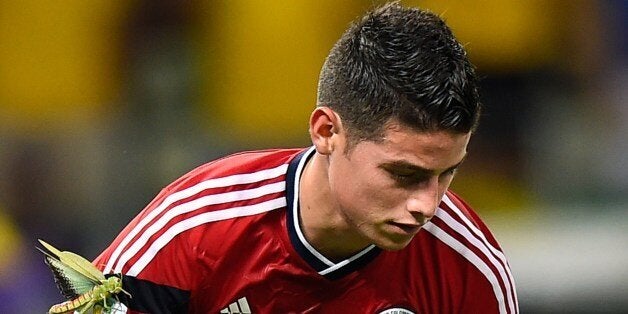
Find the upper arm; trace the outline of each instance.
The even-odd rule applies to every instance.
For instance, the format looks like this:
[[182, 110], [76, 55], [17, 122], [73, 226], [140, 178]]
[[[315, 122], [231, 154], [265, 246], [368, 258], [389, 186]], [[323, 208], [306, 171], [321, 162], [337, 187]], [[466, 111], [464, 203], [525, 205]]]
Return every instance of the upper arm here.
[[185, 221], [186, 215], [178, 215], [170, 210], [177, 207], [178, 201], [173, 201], [172, 195], [165, 189], [136, 217], [128, 224], [107, 249], [106, 249], [94, 260], [94, 264], [106, 274], [122, 274], [123, 288], [133, 296], [129, 298], [122, 294], [119, 295], [121, 301], [132, 311], [155, 313], [165, 312], [172, 313], [187, 308], [190, 294], [196, 284], [196, 270], [194, 245], [190, 243], [186, 234], [179, 226]]

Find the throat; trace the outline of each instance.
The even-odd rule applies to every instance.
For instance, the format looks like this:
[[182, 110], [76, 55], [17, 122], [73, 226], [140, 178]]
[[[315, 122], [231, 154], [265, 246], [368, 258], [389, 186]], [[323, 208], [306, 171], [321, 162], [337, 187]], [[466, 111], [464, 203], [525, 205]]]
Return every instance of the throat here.
[[[349, 241], [345, 233], [339, 233], [335, 234], [328, 230], [326, 231], [321, 231], [326, 235], [320, 241], [316, 241], [316, 239], [311, 240], [308, 238], [308, 240], [315, 248], [315, 249], [332, 262], [337, 263], [347, 259], [357, 254], [369, 246], [369, 244], [365, 243], [358, 245], [350, 245], [355, 241]], [[308, 236], [306, 232], [306, 239]]]

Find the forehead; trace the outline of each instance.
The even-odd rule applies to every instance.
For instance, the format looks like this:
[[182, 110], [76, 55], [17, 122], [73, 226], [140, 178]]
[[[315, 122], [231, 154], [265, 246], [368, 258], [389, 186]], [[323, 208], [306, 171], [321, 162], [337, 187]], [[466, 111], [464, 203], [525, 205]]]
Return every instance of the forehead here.
[[467, 147], [471, 133], [459, 133], [448, 131], [419, 131], [399, 123], [389, 122], [384, 126], [382, 136], [376, 141], [367, 141], [359, 143], [355, 148], [365, 157], [371, 158], [371, 161], [382, 162], [387, 162], [402, 161], [429, 169], [445, 169], [460, 162], [466, 154]]

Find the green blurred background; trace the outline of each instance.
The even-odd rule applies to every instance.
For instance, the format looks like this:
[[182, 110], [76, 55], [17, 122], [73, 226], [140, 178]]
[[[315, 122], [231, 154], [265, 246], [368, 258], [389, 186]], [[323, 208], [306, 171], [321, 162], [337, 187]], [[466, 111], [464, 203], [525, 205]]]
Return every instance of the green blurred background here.
[[[329, 49], [353, 19], [382, 1], [280, 1], [276, 0], [218, 1], [4, 0], [0, 2], [0, 258], [0, 313], [42, 313], [61, 298], [34, 244], [38, 238], [93, 259], [166, 183], [204, 162], [235, 151], [275, 147], [308, 146], [307, 120], [315, 102], [318, 72]], [[470, 146], [470, 153], [453, 186], [490, 225], [510, 259], [523, 313], [619, 313], [628, 309], [628, 142], [625, 138], [628, 131], [628, 52], [627, 41], [628, 1], [561, 1], [437, 0], [401, 2], [429, 9], [444, 17], [466, 49], [482, 78], [482, 95], [485, 111], [481, 125]]]

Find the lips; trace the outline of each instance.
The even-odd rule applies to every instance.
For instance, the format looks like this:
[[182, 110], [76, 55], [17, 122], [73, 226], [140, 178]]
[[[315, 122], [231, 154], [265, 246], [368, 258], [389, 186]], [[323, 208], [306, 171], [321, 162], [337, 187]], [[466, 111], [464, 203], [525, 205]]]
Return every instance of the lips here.
[[394, 222], [390, 222], [390, 224], [400, 229], [405, 233], [410, 234], [415, 234], [421, 229], [422, 225], [418, 224], [410, 224]]

